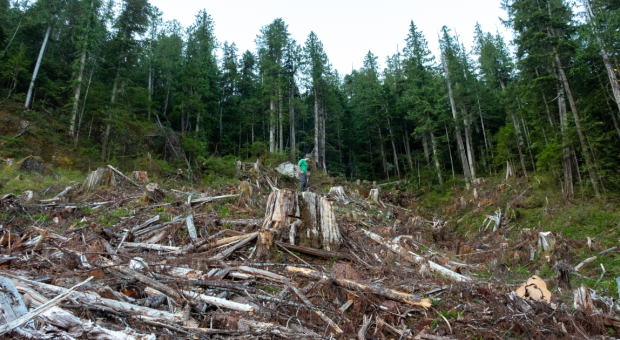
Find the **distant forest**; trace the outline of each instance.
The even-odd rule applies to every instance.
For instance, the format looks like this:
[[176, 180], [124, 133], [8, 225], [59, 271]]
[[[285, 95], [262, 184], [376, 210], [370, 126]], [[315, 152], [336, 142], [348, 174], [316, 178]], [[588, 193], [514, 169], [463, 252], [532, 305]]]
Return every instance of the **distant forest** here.
[[362, 67], [344, 75], [333, 68], [318, 36], [312, 31], [303, 43], [292, 40], [285, 20], [277, 19], [256, 32], [256, 50], [239, 51], [234, 42], [220, 42], [214, 34], [215, 23], [207, 9], [199, 12], [193, 25], [184, 28], [178, 21], [162, 21], [162, 13], [146, 0], [54, 0], [20, 1], [0, 0], [0, 107], [20, 103], [19, 115], [36, 115], [49, 122], [77, 154], [103, 163], [143, 153], [176, 167], [197, 168], [213, 155], [249, 159], [265, 151], [296, 161], [304, 154], [312, 153], [315, 166], [334, 177], [371, 179], [406, 178], [420, 188], [472, 181], [485, 175], [513, 172], [530, 179], [539, 171], [555, 173], [567, 198], [578, 190], [596, 195], [620, 190], [619, 158], [620, 148], [620, 94], [618, 53], [620, 49], [620, 0], [583, 0], [577, 3], [561, 0], [502, 0], [506, 14], [503, 23], [513, 35], [508, 38], [475, 25], [473, 41], [463, 41], [446, 26], [439, 28], [441, 53], [432, 54], [426, 42], [434, 35], [425, 36], [412, 20], [408, 32], [401, 32], [407, 44], [379, 66], [379, 57], [368, 51]]

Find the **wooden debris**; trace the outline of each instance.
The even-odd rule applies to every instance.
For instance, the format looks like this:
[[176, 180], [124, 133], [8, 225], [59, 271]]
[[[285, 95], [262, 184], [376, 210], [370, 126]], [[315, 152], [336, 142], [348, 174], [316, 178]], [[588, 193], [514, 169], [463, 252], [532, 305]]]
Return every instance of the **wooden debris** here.
[[[361, 229], [365, 234], [375, 241], [385, 246], [393, 252], [402, 256], [412, 262], [417, 262], [426, 261], [425, 259], [418, 255], [410, 251], [407, 251], [396, 242], [390, 241], [386, 241], [380, 236], [369, 231]], [[456, 281], [466, 282], [467, 281], [471, 281], [472, 279], [457, 273], [442, 266], [436, 263], [431, 261], [427, 261], [430, 267], [430, 270], [439, 274], [447, 276], [451, 278]]]
[[289, 273], [311, 278], [316, 279], [320, 279], [326, 276], [334, 283], [340, 286], [350, 289], [354, 289], [368, 290], [374, 294], [398, 301], [413, 305], [418, 305], [427, 308], [431, 306], [431, 303], [429, 299], [425, 299], [411, 294], [405, 293], [371, 284], [366, 284], [356, 281], [333, 277], [327, 274], [304, 268], [292, 267], [289, 266], [285, 268]]
[[577, 272], [586, 265], [591, 262], [597, 259], [597, 257], [595, 256], [588, 258], [583, 261], [576, 266], [574, 267], [574, 271]]
[[574, 309], [581, 308], [589, 312], [596, 311], [596, 307], [594, 305], [588, 289], [582, 285], [574, 291]]

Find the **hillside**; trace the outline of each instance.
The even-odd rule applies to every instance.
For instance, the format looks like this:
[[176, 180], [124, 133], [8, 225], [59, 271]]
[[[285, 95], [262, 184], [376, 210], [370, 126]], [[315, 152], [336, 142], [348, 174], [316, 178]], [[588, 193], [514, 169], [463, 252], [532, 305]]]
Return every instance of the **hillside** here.
[[[263, 217], [272, 213], [274, 196], [290, 192], [305, 212], [306, 200], [285, 188], [295, 189], [298, 182], [275, 172], [272, 166], [243, 164], [228, 177], [210, 185], [193, 186], [180, 175], [174, 180], [150, 178], [150, 183], [161, 183], [165, 191], [155, 190], [136, 179], [131, 183], [117, 175], [89, 189], [82, 185], [86, 174], [43, 164], [50, 174], [25, 173], [6, 166], [0, 172], [5, 180], [2, 192], [0, 223], [5, 233], [0, 243], [7, 256], [3, 271], [19, 288], [30, 287], [47, 296], [57, 287], [68, 288], [90, 276], [96, 277], [82, 289], [106, 298], [151, 307], [132, 311], [125, 307], [78, 298], [78, 305], [62, 304], [64, 311], [86, 310], [107, 320], [99, 324], [112, 336], [127, 325], [133, 329], [128, 336], [138, 339], [151, 333], [162, 339], [193, 337], [231, 337], [251, 334], [256, 337], [353, 338], [363, 329], [367, 336], [402, 337], [429, 339], [546, 338], [613, 336], [619, 328], [617, 297], [619, 216], [616, 197], [564, 200], [556, 178], [543, 174], [531, 174], [529, 178], [480, 177], [474, 186], [412, 191], [410, 182], [379, 184], [379, 202], [366, 199], [375, 185], [367, 181], [349, 182], [315, 173], [311, 177], [309, 190], [328, 198], [341, 236], [337, 252], [326, 250], [324, 242], [310, 243], [303, 232], [289, 242], [292, 232], [313, 224], [303, 212], [299, 224], [275, 226], [277, 250], [272, 257], [262, 258], [252, 235], [265, 229]], [[127, 316], [161, 312], [155, 323], [139, 318], [127, 318], [124, 325], [110, 313]], [[522, 299], [511, 293], [535, 275], [540, 278]], [[159, 294], [167, 295], [172, 306], [148, 303]], [[551, 250], [544, 250], [540, 242], [547, 231], [552, 233]], [[183, 299], [199, 292], [203, 295], [183, 309]], [[189, 310], [189, 323], [182, 325], [173, 319], [182, 315]], [[536, 301], [541, 291], [549, 295], [549, 303]], [[302, 327], [285, 322], [296, 314]], [[323, 272], [331, 278], [314, 284]], [[135, 263], [139, 258], [149, 264], [148, 269]], [[585, 287], [578, 302], [585, 305], [575, 305], [580, 287]], [[53, 318], [44, 317], [44, 323], [57, 325]], [[87, 256], [80, 261], [69, 260], [78, 254]], [[344, 196], [330, 189], [343, 187]], [[93, 332], [81, 326], [84, 337]], [[6, 188], [19, 190], [8, 196]], [[328, 319], [312, 312], [321, 311]], [[595, 256], [580, 267], [576, 265]], [[325, 328], [328, 322], [338, 326]], [[488, 216], [502, 216], [494, 221]]]

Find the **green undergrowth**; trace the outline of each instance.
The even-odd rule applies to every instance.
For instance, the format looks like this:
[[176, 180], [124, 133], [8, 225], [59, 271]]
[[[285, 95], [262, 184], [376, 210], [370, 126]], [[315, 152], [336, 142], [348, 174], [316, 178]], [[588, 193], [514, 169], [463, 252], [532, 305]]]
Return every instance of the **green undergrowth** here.
[[50, 168], [46, 169], [45, 174], [29, 173], [16, 170], [12, 167], [5, 166], [0, 169], [0, 195], [11, 193], [18, 195], [27, 190], [31, 190], [36, 194], [48, 197], [52, 197], [65, 188], [73, 183], [82, 183], [85, 177], [80, 171], [58, 168]]
[[[481, 280], [501, 279], [511, 284], [520, 284], [533, 275], [537, 275], [544, 279], [557, 277], [557, 272], [553, 267], [556, 262], [563, 261], [574, 266], [586, 259], [595, 256], [596, 260], [588, 264], [579, 271], [579, 275], [571, 274], [571, 283], [573, 288], [582, 285], [595, 289], [601, 294], [614, 297], [618, 297], [618, 289], [615, 278], [620, 277], [620, 254], [613, 251], [600, 255], [601, 251], [614, 247], [619, 247], [620, 229], [620, 197], [609, 193], [598, 198], [586, 190], [583, 195], [576, 182], [575, 197], [566, 201], [556, 175], [539, 173], [529, 177], [527, 182], [522, 178], [503, 181], [502, 178], [485, 178], [485, 183], [477, 187], [478, 195], [485, 198], [495, 197], [494, 203], [479, 208], [475, 202], [468, 202], [468, 206], [446, 214], [445, 206], [456, 203], [457, 199], [453, 192], [447, 193], [439, 190], [423, 193], [419, 198], [423, 205], [433, 212], [448, 219], [448, 227], [468, 243], [475, 243], [480, 237], [484, 237], [491, 233], [495, 223], [485, 219], [501, 210], [502, 214], [509, 217], [508, 222], [500, 227], [500, 234], [511, 247], [519, 242], [519, 236], [526, 227], [534, 232], [553, 232], [557, 241], [556, 248], [550, 254], [537, 250], [533, 260], [529, 262], [530, 254], [529, 248], [525, 247], [518, 251], [510, 249], [507, 255], [498, 259], [497, 263], [473, 273]], [[469, 199], [473, 196], [473, 188], [465, 191], [463, 187], [461, 193], [464, 198]], [[561, 295], [572, 296], [572, 292], [560, 288], [555, 291]], [[592, 240], [593, 248], [589, 249], [586, 244], [588, 236]], [[519, 260], [514, 258], [519, 251], [524, 256]], [[498, 185], [505, 182], [501, 190]]]

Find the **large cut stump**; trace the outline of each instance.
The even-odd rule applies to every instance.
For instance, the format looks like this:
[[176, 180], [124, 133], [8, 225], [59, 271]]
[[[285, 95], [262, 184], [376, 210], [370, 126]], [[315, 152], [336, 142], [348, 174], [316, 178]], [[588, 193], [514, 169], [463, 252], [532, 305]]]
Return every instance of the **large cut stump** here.
[[288, 226], [291, 222], [291, 217], [299, 216], [299, 208], [296, 193], [291, 190], [285, 189], [281, 190], [273, 191], [269, 196], [266, 208], [266, 212], [263, 223], [262, 229], [277, 228]]
[[369, 199], [372, 203], [379, 204], [380, 200], [379, 193], [379, 189], [371, 189], [369, 194], [368, 201]]
[[160, 189], [157, 183], [150, 183], [145, 186], [145, 190], [144, 194], [142, 198], [143, 203], [146, 204], [153, 202], [158, 202], [164, 199], [166, 195], [164, 191]]
[[328, 251], [338, 251], [341, 241], [341, 236], [339, 230], [338, 224], [335, 218], [330, 201], [326, 198], [317, 195], [311, 192], [303, 192], [303, 197], [301, 213], [302, 215], [303, 225], [299, 230], [300, 245], [319, 249], [322, 248]]
[[277, 254], [277, 250], [275, 234], [273, 230], [269, 229], [261, 229], [258, 233], [258, 239], [256, 244], [256, 248], [257, 260], [260, 262], [267, 262], [275, 258]]
[[286, 189], [273, 191], [269, 196], [266, 208], [266, 212], [263, 223], [259, 231], [256, 249], [257, 260], [267, 262], [274, 259], [277, 253], [276, 242], [276, 234], [280, 231], [290, 226], [291, 222], [291, 217], [299, 216], [299, 207], [296, 193], [291, 190]]
[[91, 172], [87, 177], [84, 182], [84, 191], [88, 191], [93, 190], [101, 186], [115, 187], [116, 181], [114, 173], [111, 169], [107, 168], [99, 168], [96, 170]]

